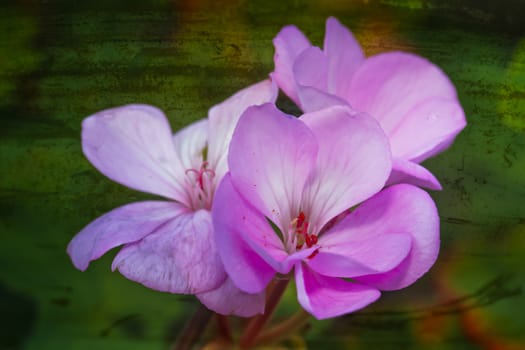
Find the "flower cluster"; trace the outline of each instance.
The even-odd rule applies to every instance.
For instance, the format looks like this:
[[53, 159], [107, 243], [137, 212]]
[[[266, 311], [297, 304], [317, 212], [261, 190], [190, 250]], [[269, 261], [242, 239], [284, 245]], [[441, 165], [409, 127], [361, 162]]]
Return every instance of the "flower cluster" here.
[[[159, 291], [194, 295], [208, 308], [218, 313], [248, 317], [265, 311], [265, 291], [272, 280], [294, 278], [299, 302], [304, 309], [320, 320], [356, 311], [375, 301], [383, 290], [396, 290], [410, 285], [427, 272], [436, 260], [439, 249], [439, 217], [432, 198], [422, 188], [441, 189], [438, 179], [418, 163], [446, 149], [466, 124], [454, 87], [445, 74], [429, 61], [413, 54], [390, 52], [366, 58], [352, 34], [334, 18], [328, 18], [323, 49], [316, 47], [294, 26], [284, 27], [274, 39], [276, 67], [268, 79], [248, 87], [210, 109], [207, 118], [198, 121], [172, 135], [168, 120], [158, 108], [144, 105], [128, 105], [99, 112], [85, 119], [82, 125], [82, 146], [85, 155], [98, 170], [111, 179], [133, 189], [161, 196], [167, 199], [137, 202], [115, 209], [92, 222], [73, 238], [67, 249], [75, 267], [82, 270], [112, 248], [122, 246], [111, 267], [132, 280]], [[279, 88], [305, 112], [299, 118], [287, 115], [274, 106]]]

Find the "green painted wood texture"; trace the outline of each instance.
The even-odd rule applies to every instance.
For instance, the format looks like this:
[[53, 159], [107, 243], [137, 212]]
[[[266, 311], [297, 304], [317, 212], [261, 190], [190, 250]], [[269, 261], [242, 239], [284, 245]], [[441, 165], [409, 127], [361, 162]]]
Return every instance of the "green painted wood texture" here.
[[[68, 242], [87, 222], [122, 204], [149, 197], [114, 183], [96, 171], [83, 156], [80, 146], [80, 127], [83, 117], [105, 108], [134, 102], [154, 104], [166, 112], [174, 130], [206, 116], [209, 108], [249, 84], [264, 79], [273, 68], [272, 39], [283, 25], [296, 24], [317, 44], [322, 44], [325, 17], [334, 15], [353, 30], [368, 55], [391, 50], [409, 51], [425, 56], [440, 66], [455, 84], [469, 123], [450, 150], [424, 163], [442, 182], [444, 191], [432, 193], [440, 212], [442, 227], [441, 257], [429, 274], [408, 289], [385, 294], [379, 302], [358, 313], [328, 321], [312, 321], [298, 334], [283, 344], [290, 347], [369, 349], [520, 349], [525, 345], [525, 148], [525, 25], [522, 20], [525, 7], [520, 1], [284, 1], [116, 1], [98, 2], [26, 0], [0, 4], [0, 155], [0, 349], [166, 349], [198, 304], [193, 297], [154, 292], [109, 271], [114, 252], [93, 263], [85, 273], [75, 270], [64, 250]], [[285, 317], [299, 308], [291, 287], [275, 317]], [[290, 101], [280, 100], [282, 109], [294, 111]]]

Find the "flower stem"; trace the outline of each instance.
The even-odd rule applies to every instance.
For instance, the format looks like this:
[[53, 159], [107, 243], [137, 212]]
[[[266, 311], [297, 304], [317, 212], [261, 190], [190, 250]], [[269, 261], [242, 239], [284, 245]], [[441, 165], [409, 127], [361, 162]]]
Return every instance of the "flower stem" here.
[[231, 343], [233, 339], [231, 331], [228, 317], [224, 315], [218, 314], [216, 314], [217, 327], [220, 335], [227, 341]]
[[207, 326], [208, 323], [212, 316], [212, 312], [200, 303], [199, 304], [193, 315], [190, 320], [186, 323], [185, 327], [179, 335], [173, 347], [173, 350], [187, 350], [192, 349], [195, 343], [197, 342]]
[[281, 279], [275, 281], [270, 287], [268, 291], [265, 309], [264, 313], [253, 318], [246, 327], [243, 335], [240, 340], [239, 344], [241, 349], [249, 349], [255, 342], [258, 335], [272, 314], [286, 289], [289, 279]]
[[276, 325], [265, 331], [261, 332], [259, 336], [256, 339], [254, 345], [259, 346], [264, 345], [268, 345], [279, 341], [285, 339], [292, 334], [303, 327], [309, 320], [309, 315], [305, 310], [301, 310], [296, 312], [292, 317]]

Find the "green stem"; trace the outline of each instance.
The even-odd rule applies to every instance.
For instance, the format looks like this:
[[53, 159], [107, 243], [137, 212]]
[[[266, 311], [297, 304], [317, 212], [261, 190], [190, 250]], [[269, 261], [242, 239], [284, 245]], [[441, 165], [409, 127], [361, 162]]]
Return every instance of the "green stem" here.
[[281, 279], [275, 281], [273, 285], [269, 289], [264, 314], [255, 317], [249, 322], [239, 343], [241, 349], [249, 349], [254, 343], [258, 335], [272, 314], [286, 289], [289, 279]]
[[173, 347], [173, 350], [188, 350], [192, 349], [194, 345], [199, 339], [202, 334], [206, 328], [209, 321], [213, 313], [203, 305], [199, 303], [199, 304], [193, 315], [190, 320], [186, 323], [185, 327], [179, 335]]

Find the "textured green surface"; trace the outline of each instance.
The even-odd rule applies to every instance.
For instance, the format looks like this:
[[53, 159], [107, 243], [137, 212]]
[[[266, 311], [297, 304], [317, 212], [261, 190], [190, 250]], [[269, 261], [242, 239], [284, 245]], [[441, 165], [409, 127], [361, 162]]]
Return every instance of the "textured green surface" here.
[[[386, 1], [382, 2], [308, 1], [230, 1], [225, 2], [205, 1], [133, 1], [89, 2], [23, 1], [0, 5], [0, 247], [0, 349], [165, 349], [197, 304], [193, 298], [153, 292], [110, 271], [112, 253], [97, 261], [84, 274], [74, 269], [64, 251], [68, 242], [84, 225], [108, 210], [146, 196], [113, 183], [97, 172], [83, 156], [80, 147], [80, 123], [85, 116], [105, 108], [135, 102], [155, 104], [167, 113], [174, 130], [206, 115], [208, 108], [247, 85], [262, 79], [273, 69], [271, 40], [283, 25], [295, 23], [316, 43], [321, 44], [326, 16], [334, 15], [353, 30], [368, 54], [392, 50], [417, 52], [439, 65], [456, 84], [469, 124], [450, 150], [425, 163], [443, 183], [444, 191], [433, 193], [442, 217], [442, 249], [439, 261], [427, 276], [407, 290], [387, 294], [375, 305], [359, 313], [331, 321], [311, 322], [311, 327], [301, 333], [312, 348], [329, 343], [335, 348], [388, 348], [473, 349], [495, 344], [520, 347], [524, 343], [525, 279], [525, 33], [521, 1]], [[291, 289], [278, 315], [287, 315], [298, 307]], [[295, 338], [289, 345], [302, 343]]]

